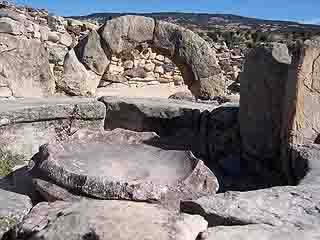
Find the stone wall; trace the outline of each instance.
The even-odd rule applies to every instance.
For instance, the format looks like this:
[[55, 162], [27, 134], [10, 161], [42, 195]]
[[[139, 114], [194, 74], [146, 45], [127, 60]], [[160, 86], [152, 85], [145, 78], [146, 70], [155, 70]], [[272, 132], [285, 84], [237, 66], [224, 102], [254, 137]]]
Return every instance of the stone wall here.
[[171, 86], [177, 86], [184, 85], [183, 78], [179, 69], [169, 58], [155, 52], [149, 47], [146, 46], [139, 49], [137, 48], [133, 50], [128, 54], [124, 54], [119, 56], [112, 55], [111, 62], [100, 83], [99, 87], [142, 87], [148, 85], [159, 85], [159, 84]]

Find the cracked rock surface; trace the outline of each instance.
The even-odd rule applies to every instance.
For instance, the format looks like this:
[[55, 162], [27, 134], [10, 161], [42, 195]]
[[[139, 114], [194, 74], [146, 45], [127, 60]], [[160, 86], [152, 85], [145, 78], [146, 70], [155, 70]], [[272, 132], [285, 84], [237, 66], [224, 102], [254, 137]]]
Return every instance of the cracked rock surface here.
[[24, 220], [17, 231], [19, 236], [25, 239], [41, 239], [45, 240], [56, 239], [117, 239], [121, 240], [134, 239], [144, 239], [167, 240], [171, 239], [184, 240], [192, 240], [196, 239], [199, 233], [205, 231], [207, 227], [207, 223], [202, 216], [174, 213], [156, 204], [139, 203], [123, 201], [113, 201], [83, 200], [76, 203], [65, 202], [45, 203], [41, 203], [34, 207], [29, 215]]

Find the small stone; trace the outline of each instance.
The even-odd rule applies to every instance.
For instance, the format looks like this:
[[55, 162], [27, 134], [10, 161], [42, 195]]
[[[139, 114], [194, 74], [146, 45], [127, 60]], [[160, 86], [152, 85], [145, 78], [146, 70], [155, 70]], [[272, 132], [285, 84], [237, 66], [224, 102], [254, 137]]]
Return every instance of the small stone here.
[[155, 71], [155, 73], [163, 74], [164, 72], [164, 70], [162, 66], [157, 66], [154, 71]]
[[133, 61], [129, 60], [128, 60], [123, 63], [123, 67], [126, 69], [131, 69], [135, 66], [134, 65]]
[[146, 64], [144, 68], [147, 72], [153, 72], [155, 68], [155, 64], [153, 63], [148, 63], [150, 64]]
[[49, 32], [48, 35], [48, 41], [55, 43], [59, 41], [60, 40], [59, 33], [55, 32]]
[[117, 65], [110, 64], [109, 67], [109, 72], [113, 74], [121, 73], [124, 72], [124, 68], [120, 66], [115, 66]]
[[60, 38], [60, 43], [68, 47], [72, 44], [73, 40], [72, 36], [68, 33], [67, 32], [63, 34], [62, 34]]
[[162, 55], [157, 55], [156, 58], [156, 60], [163, 62], [165, 59], [166, 58]]
[[157, 54], [152, 52], [151, 51], [149, 58], [150, 60], [154, 60], [156, 58]]
[[165, 56], [164, 63], [168, 64], [172, 64], [172, 63], [171, 59], [170, 59], [166, 57]]
[[119, 60], [116, 56], [112, 56], [111, 60], [115, 62], [118, 62]]
[[145, 60], [143, 59], [141, 60], [140, 61], [138, 65], [138, 67], [144, 68], [145, 66]]

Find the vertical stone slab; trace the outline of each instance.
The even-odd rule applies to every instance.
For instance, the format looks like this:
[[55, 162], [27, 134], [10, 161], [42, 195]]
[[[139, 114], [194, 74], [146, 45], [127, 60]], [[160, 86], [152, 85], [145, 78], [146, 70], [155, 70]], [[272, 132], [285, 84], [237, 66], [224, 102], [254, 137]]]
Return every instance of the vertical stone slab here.
[[271, 170], [281, 175], [280, 150], [281, 139], [282, 111], [288, 75], [288, 68], [291, 61], [287, 47], [283, 44], [273, 44], [262, 46], [252, 50], [248, 55], [245, 62], [244, 71], [241, 77], [240, 121], [240, 127], [242, 146], [242, 157], [248, 165], [248, 169], [258, 174], [264, 170]]
[[[303, 46], [299, 46], [294, 50], [292, 63], [289, 69], [288, 80], [284, 101], [282, 135], [282, 153], [281, 157], [282, 161], [282, 170], [284, 171], [290, 180], [292, 172], [303, 171], [303, 169], [297, 169], [300, 164], [296, 162], [295, 155], [295, 145], [300, 144], [306, 144], [319, 143], [320, 127], [319, 121], [320, 119], [320, 42], [307, 40]], [[298, 179], [291, 179], [291, 182], [295, 183]]]

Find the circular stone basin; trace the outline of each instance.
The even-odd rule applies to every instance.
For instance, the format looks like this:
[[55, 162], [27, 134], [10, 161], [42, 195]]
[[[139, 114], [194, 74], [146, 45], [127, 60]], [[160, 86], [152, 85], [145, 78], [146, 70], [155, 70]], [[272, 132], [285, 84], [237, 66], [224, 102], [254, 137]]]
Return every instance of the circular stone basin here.
[[63, 144], [64, 150], [55, 155], [56, 162], [66, 170], [78, 174], [93, 176], [102, 176], [111, 181], [134, 181], [138, 180], [149, 181], [160, 184], [172, 184], [184, 179], [192, 172], [195, 166], [188, 153], [180, 151], [167, 151], [154, 147], [145, 145], [115, 144], [106, 144], [97, 142], [82, 144]]
[[187, 151], [166, 150], [144, 144], [142, 143], [149, 137], [154, 138], [154, 135], [149, 133], [137, 133], [124, 130], [120, 133], [118, 129], [112, 132], [83, 130], [78, 132], [70, 138], [64, 142], [60, 143], [47, 144], [40, 147], [39, 155], [41, 160], [36, 164], [43, 173], [50, 179], [68, 189], [73, 190], [91, 196], [107, 199], [158, 200], [162, 198], [169, 192], [179, 192], [183, 195], [188, 194], [204, 194], [203, 195], [215, 193], [218, 189], [218, 185], [217, 180], [213, 173], [204, 165], [202, 161], [194, 157], [191, 152]]

